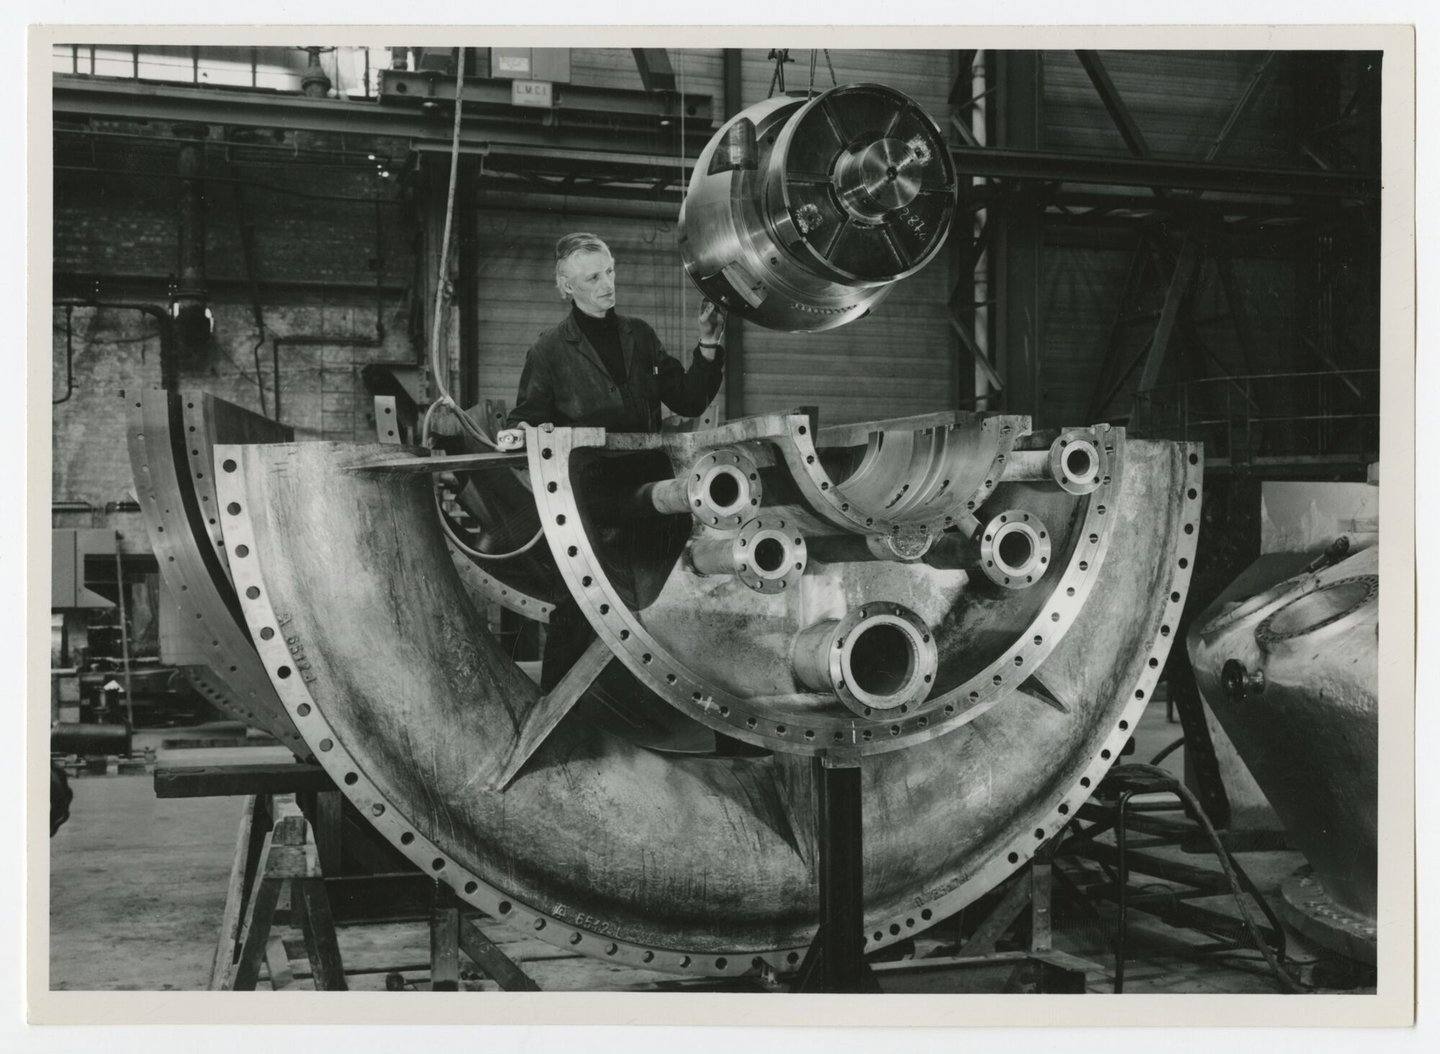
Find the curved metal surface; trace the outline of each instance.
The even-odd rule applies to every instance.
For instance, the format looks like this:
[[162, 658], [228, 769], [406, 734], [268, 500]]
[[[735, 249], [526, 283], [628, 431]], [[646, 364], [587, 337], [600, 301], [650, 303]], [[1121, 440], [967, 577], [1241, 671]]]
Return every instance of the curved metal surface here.
[[154, 388], [128, 400], [127, 439], [138, 499], [163, 580], [196, 647], [195, 653], [171, 657], [194, 687], [211, 703], [246, 724], [265, 730], [303, 758], [310, 751], [280, 703], [246, 633], [227, 571], [214, 490], [214, 447], [217, 441], [278, 441], [289, 438], [290, 430], [198, 392], [170, 393]]
[[[803, 727], [760, 730], [760, 715], [774, 723], [774, 700], [744, 698], [757, 727], [723, 717], [709, 678], [689, 680], [703, 650], [725, 651], [737, 637], [760, 634], [790, 605], [809, 605], [806, 625], [823, 617], [806, 585], [772, 596], [694, 574], [659, 546], [659, 567], [611, 583], [614, 548], [569, 487], [571, 453], [664, 449], [686, 469], [703, 450], [736, 441], [736, 427], [683, 437], [608, 437], [591, 429], [540, 432], [551, 458], [532, 443], [532, 475], [550, 546], [577, 599], [604, 641], [645, 686], [700, 723], [776, 751], [754, 757], [678, 757], [649, 750], [588, 720], [583, 702], [556, 726], [504, 791], [488, 789], [539, 704], [533, 687], [494, 646], [456, 580], [429, 507], [426, 475], [363, 471], [367, 460], [390, 458], [394, 449], [324, 445], [231, 448], [235, 469], [220, 479], [227, 546], [248, 555], [231, 563], [256, 647], [286, 708], [337, 784], [400, 850], [482, 909], [565, 948], [651, 968], [722, 976], [794, 965], [815, 931], [811, 762], [787, 752], [814, 753]], [[1054, 589], [989, 597], [1011, 621], [985, 642], [983, 603], [941, 629], [983, 645], [989, 657], [978, 672], [952, 657], [949, 688], [926, 701], [940, 721], [911, 709], [901, 730], [848, 713], [864, 781], [867, 949], [901, 940], [992, 888], [1061, 827], [1119, 753], [1159, 676], [1188, 583], [1199, 507], [1196, 448], [1125, 440], [1115, 431], [1112, 480], [1084, 499], [1026, 481], [999, 485], [1004, 508], [1047, 505], [1068, 501], [1072, 514]], [[663, 661], [636, 638], [662, 632], [659, 599], [677, 579], [712, 583], [703, 603], [728, 615], [729, 629]], [[875, 598], [888, 575], [915, 575], [917, 563], [866, 561], [846, 589]]]
[[[1198, 687], [1301, 852], [1305, 854], [1330, 901], [1338, 909], [1373, 920], [1376, 914], [1378, 790], [1378, 547], [1370, 546], [1329, 567], [1306, 571], [1245, 597], [1223, 596], [1198, 619], [1189, 634], [1188, 647]], [[1233, 673], [1227, 690], [1225, 675], [1227, 665]]]
[[858, 320], [879, 304], [896, 282], [916, 272], [937, 255], [948, 233], [955, 206], [956, 175], [942, 133], [915, 102], [891, 87], [853, 83], [818, 94], [774, 97], [749, 107], [721, 127], [697, 159], [680, 215], [678, 240], [687, 274], [707, 297], [767, 329], [819, 332]]

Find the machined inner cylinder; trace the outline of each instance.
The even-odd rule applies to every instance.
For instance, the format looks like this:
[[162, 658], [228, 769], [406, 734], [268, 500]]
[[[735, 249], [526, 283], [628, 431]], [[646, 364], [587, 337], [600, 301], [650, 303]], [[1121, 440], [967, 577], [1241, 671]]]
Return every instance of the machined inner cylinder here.
[[912, 611], [899, 605], [871, 604], [852, 612], [842, 619], [821, 620], [798, 633], [791, 651], [795, 674], [800, 683], [814, 691], [831, 692], [851, 711], [864, 718], [907, 708], [925, 699], [931, 688], [939, 657], [931, 629]]
[[891, 138], [879, 139], [859, 149], [843, 154], [836, 165], [832, 181], [842, 206], [853, 216], [864, 221], [876, 221], [893, 210], [905, 207], [916, 197], [920, 186], [920, 169], [930, 156], [928, 147], [918, 136], [912, 144]]

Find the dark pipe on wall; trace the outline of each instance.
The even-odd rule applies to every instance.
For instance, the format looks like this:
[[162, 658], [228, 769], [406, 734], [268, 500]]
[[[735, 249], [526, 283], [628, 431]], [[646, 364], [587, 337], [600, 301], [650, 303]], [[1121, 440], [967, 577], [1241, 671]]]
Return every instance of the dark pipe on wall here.
[[179, 355], [187, 360], [197, 357], [208, 343], [211, 331], [211, 316], [207, 306], [207, 293], [205, 279], [206, 215], [203, 144], [198, 141], [207, 134], [207, 128], [183, 125], [175, 130], [183, 137], [177, 161], [181, 185], [177, 201], [178, 237], [178, 279], [174, 290], [172, 306]]

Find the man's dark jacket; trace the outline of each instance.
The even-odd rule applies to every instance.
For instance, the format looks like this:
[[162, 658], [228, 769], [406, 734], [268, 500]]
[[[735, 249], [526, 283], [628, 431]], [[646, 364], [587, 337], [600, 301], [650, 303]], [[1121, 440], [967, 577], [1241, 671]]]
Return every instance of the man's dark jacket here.
[[615, 315], [627, 382], [618, 385], [572, 316], [568, 313], [558, 326], [542, 334], [526, 354], [515, 407], [509, 412], [506, 425], [551, 423], [560, 426], [596, 426], [620, 432], [658, 432], [662, 402], [677, 414], [691, 418], [701, 414], [719, 390], [723, 372], [723, 350], [717, 350], [715, 361], [708, 360], [696, 350], [689, 370], [667, 353], [651, 326], [637, 318]]

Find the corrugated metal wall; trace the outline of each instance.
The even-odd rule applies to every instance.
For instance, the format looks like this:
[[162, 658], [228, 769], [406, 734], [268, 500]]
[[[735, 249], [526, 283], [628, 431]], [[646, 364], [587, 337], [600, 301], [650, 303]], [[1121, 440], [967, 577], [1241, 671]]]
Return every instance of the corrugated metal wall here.
[[502, 399], [513, 406], [525, 352], [540, 334], [560, 322], [568, 308], [555, 289], [553, 247], [557, 237], [571, 231], [588, 230], [608, 243], [616, 260], [617, 311], [647, 320], [670, 351], [685, 363], [697, 337], [698, 295], [683, 274], [674, 242], [674, 225], [651, 220], [523, 211], [483, 211], [479, 221], [480, 269], [479, 273], [480, 398]]
[[[1077, 243], [1082, 236], [1070, 229], [1062, 239], [1053, 235], [1043, 251], [1043, 336], [1041, 402], [1036, 418], [1047, 425], [1088, 421], [1133, 254], [1100, 236], [1092, 247]], [[1197, 160], [1204, 157], [1261, 62], [1263, 52], [1100, 52], [1100, 58], [1154, 157]], [[1073, 51], [1043, 51], [1043, 150], [1126, 157], [1129, 151]], [[1255, 371], [1310, 368], [1295, 362], [1297, 282], [1293, 265], [1271, 252], [1260, 256], [1239, 255], [1233, 262], [1240, 305], [1260, 361], [1250, 366]], [[1287, 78], [1283, 66], [1272, 76], [1216, 161], [1250, 165], [1294, 165], [1296, 153], [1293, 90]], [[1212, 260], [1201, 259], [1192, 311], [1204, 350], [1189, 346], [1182, 331], [1172, 339], [1163, 380], [1171, 380], [1182, 355], [1191, 355], [1199, 373], [1245, 372], [1244, 355]], [[1164, 281], [1151, 272], [1133, 306], [1132, 319], [1118, 330], [1119, 362], [1131, 364], [1153, 330], [1165, 293]], [[1105, 417], [1127, 413], [1134, 375], [1102, 412]]]
[[[945, 306], [951, 285], [944, 253], [923, 272], [902, 285], [868, 319], [828, 334], [793, 335], [745, 326], [743, 414], [755, 414], [807, 404], [820, 406], [823, 421], [837, 423], [942, 410], [957, 405], [957, 363]], [[540, 332], [556, 323], [566, 308], [554, 291], [552, 246], [557, 236], [571, 230], [591, 230], [609, 242], [617, 260], [618, 310], [647, 319], [672, 352], [686, 361], [697, 335], [698, 294], [683, 276], [672, 223], [556, 212], [484, 212], [480, 220], [481, 267], [479, 289], [481, 398], [501, 398], [513, 403], [524, 351]], [[836, 51], [830, 53], [837, 82], [880, 81], [911, 94], [945, 127], [951, 55], [944, 51]], [[570, 56], [574, 83], [640, 89], [640, 78], [629, 49], [575, 49]], [[681, 90], [712, 94], [718, 116], [723, 104], [720, 50], [672, 49], [668, 54]], [[746, 49], [742, 56], [743, 97], [748, 104], [768, 96], [774, 65], [764, 49]], [[810, 82], [809, 50], [797, 51], [785, 70], [788, 90], [804, 89]], [[823, 55], [818, 55], [815, 73], [816, 89], [829, 88], [832, 79]]]
[[[1262, 60], [1263, 52], [1101, 51], [1099, 57], [1154, 156], [1175, 159], [1202, 158]], [[1044, 149], [1125, 156], [1127, 149], [1073, 50], [1043, 52], [1044, 82]], [[1249, 162], [1281, 164], [1294, 157], [1291, 89], [1283, 76], [1271, 78], [1266, 89], [1237, 129], [1220, 161], [1242, 158]]]

